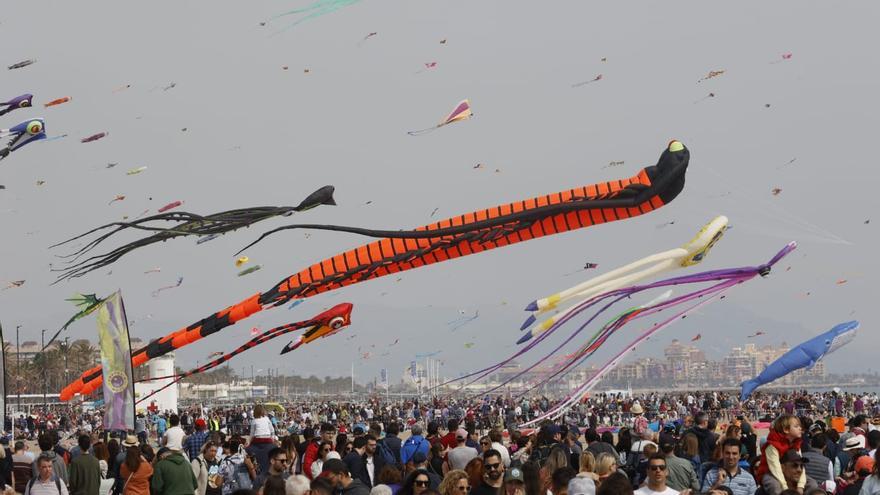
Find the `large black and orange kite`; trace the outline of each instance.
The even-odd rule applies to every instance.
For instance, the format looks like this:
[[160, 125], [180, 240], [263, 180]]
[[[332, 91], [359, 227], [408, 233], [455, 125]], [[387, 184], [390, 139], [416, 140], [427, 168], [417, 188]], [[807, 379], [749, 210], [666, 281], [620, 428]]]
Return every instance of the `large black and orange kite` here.
[[[536, 238], [636, 216], [650, 212], [671, 202], [683, 190], [689, 159], [689, 150], [678, 141], [673, 141], [663, 152], [656, 165], [647, 167], [633, 177], [581, 187], [466, 214], [408, 231], [390, 230], [375, 230], [329, 225], [293, 225], [276, 229], [265, 234], [253, 244], [275, 232], [286, 229], [317, 229], [356, 233], [381, 239], [321, 261], [283, 280], [268, 291], [256, 294], [236, 304], [153, 342], [133, 354], [133, 365], [137, 366], [218, 331], [268, 307], [283, 305], [291, 300], [304, 298], [363, 281]], [[76, 393], [89, 394], [101, 385], [101, 368], [95, 366], [61, 391], [61, 400], [69, 400]]]

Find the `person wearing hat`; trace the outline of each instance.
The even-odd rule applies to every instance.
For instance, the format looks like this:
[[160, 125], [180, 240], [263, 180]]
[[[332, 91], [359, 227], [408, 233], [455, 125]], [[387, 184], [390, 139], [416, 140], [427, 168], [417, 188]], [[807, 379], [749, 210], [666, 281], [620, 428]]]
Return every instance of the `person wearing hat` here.
[[479, 455], [476, 449], [466, 445], [468, 434], [466, 430], [459, 428], [455, 433], [456, 443], [456, 447], [449, 450], [447, 454], [447, 462], [449, 470], [464, 469], [468, 462]]
[[424, 470], [427, 472], [430, 482], [429, 488], [434, 490], [438, 489], [442, 480], [440, 476], [429, 469], [427, 455], [418, 450], [412, 455], [406, 468], [406, 471], [409, 472], [420, 469]]
[[[782, 457], [780, 461], [783, 476], [784, 476], [785, 486], [777, 484], [764, 484], [764, 489], [768, 495], [780, 495], [784, 490], [788, 489], [795, 490], [801, 493], [806, 493], [813, 489], [818, 487], [817, 483], [813, 480], [805, 475], [805, 465], [810, 461], [801, 455], [801, 453], [794, 449], [789, 449]], [[801, 485], [802, 480], [805, 480], [803, 485]]]
[[633, 431], [637, 436], [642, 437], [648, 431], [649, 431], [647, 418], [644, 415], [644, 410], [640, 403], [635, 402], [630, 409], [630, 412], [633, 416]]
[[[523, 473], [521, 469], [517, 467], [513, 467], [505, 472], [504, 479], [500, 495], [525, 495], [525, 482]], [[571, 486], [571, 481], [568, 485]], [[595, 488], [592, 495], [595, 493]]]
[[340, 490], [342, 495], [369, 495], [370, 489], [362, 482], [358, 479], [352, 478], [345, 465], [340, 459], [330, 459], [323, 464], [323, 470], [319, 477], [328, 479], [335, 486], [337, 490]]
[[199, 417], [194, 423], [195, 431], [184, 440], [183, 449], [187, 454], [190, 459], [196, 459], [201, 452], [204, 445], [208, 440], [207, 424], [205, 420]]
[[117, 482], [121, 488], [124, 495], [149, 495], [150, 491], [150, 480], [154, 471], [153, 467], [149, 461], [143, 457], [140, 448], [139, 439], [133, 435], [128, 435], [122, 443], [122, 447], [125, 449], [123, 461], [119, 467], [119, 476]]
[[872, 487], [870, 485], [867, 490], [863, 490], [864, 484], [868, 478], [877, 478], [871, 474], [875, 472], [875, 459], [867, 455], [862, 455], [855, 460], [854, 471], [856, 477], [853, 482], [848, 484], [841, 495], [858, 495], [861, 493], [871, 494], [872, 493], [877, 493], [877, 486]]

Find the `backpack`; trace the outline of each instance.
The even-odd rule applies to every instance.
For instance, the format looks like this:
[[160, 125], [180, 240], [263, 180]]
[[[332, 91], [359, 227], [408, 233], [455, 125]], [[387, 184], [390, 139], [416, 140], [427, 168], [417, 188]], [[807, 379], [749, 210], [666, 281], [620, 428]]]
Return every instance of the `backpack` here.
[[[427, 441], [425, 438], [421, 438], [417, 445], [410, 436], [404, 443], [401, 449], [401, 457], [400, 461], [403, 461], [402, 456], [403, 458], [403, 450], [408, 446], [415, 446], [415, 448], [410, 456], [408, 460], [411, 460], [414, 454], [419, 451], [419, 449], [424, 442]], [[429, 443], [429, 452], [430, 450], [430, 441]]]
[[253, 483], [250, 477], [245, 461], [245, 457], [234, 458], [237, 456], [230, 456], [223, 459], [220, 466], [220, 473], [223, 477], [222, 493], [225, 495], [241, 489], [250, 490], [253, 488]]
[[398, 465], [398, 462], [390, 448], [386, 444], [384, 441], [378, 441], [377, 444], [377, 452], [382, 458], [385, 464], [385, 465], [396, 466]]
[[[63, 493], [62, 492], [60, 479], [57, 476], [53, 475], [54, 481], [59, 494]], [[28, 483], [26, 487], [26, 493], [30, 493], [33, 486], [38, 478], [32, 478]]]

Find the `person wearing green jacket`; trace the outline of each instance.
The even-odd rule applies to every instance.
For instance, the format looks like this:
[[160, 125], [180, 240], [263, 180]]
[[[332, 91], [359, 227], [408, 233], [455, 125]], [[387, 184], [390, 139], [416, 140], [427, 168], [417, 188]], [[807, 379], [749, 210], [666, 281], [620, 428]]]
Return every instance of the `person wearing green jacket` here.
[[154, 473], [151, 482], [150, 488], [153, 495], [192, 495], [198, 487], [198, 482], [193, 472], [190, 464], [182, 454], [181, 451], [173, 450], [165, 457], [160, 459], [154, 466]]
[[82, 453], [72, 460], [68, 468], [69, 478], [69, 489], [70, 495], [98, 495], [101, 482], [101, 471], [99, 462], [95, 456], [89, 452], [91, 445], [91, 439], [89, 435], [82, 434], [78, 438], [78, 445]]

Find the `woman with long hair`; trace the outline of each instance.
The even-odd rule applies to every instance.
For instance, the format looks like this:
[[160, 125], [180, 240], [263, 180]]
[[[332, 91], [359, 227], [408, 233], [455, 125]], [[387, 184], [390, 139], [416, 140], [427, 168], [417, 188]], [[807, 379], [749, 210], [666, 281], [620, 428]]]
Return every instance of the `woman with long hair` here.
[[427, 471], [424, 469], [419, 468], [419, 469], [414, 470], [406, 477], [398, 494], [401, 495], [420, 495], [424, 492], [429, 489], [430, 483], [430, 478]]
[[619, 457], [618, 463], [622, 465], [626, 464], [627, 458], [630, 453], [633, 443], [631, 430], [628, 428], [621, 428], [618, 434], [618, 440], [615, 445], [615, 449], [618, 453]]
[[463, 470], [450, 470], [439, 486], [439, 492], [443, 495], [467, 495], [471, 488], [467, 472]]
[[553, 473], [558, 469], [562, 467], [569, 467], [570, 465], [569, 456], [560, 447], [556, 446], [551, 449], [541, 469], [541, 475], [542, 485], [545, 490], [551, 491], [553, 485], [552, 480]]
[[298, 453], [296, 449], [297, 445], [297, 439], [295, 435], [288, 435], [283, 438], [281, 442], [281, 447], [287, 454], [289, 461], [286, 468], [287, 473], [290, 475], [296, 474]]
[[109, 458], [108, 463], [108, 473], [118, 473], [119, 469], [124, 458], [123, 455], [120, 459], [120, 454], [124, 452], [120, 449], [119, 441], [115, 438], [111, 438], [107, 444], [108, 454]]
[[275, 430], [271, 421], [266, 415], [265, 410], [262, 404], [256, 404], [253, 413], [254, 418], [250, 425], [250, 444], [248, 448], [248, 454], [254, 457], [259, 465], [261, 472], [267, 472], [269, 465], [268, 452], [275, 447]]
[[484, 464], [481, 457], [475, 457], [467, 463], [464, 470], [468, 476], [468, 480], [472, 490], [479, 486], [482, 482], [484, 471]]
[[[731, 438], [741, 441], [742, 433], [741, 427], [735, 424], [729, 424], [723, 437], [718, 440], [712, 456], [712, 462], [720, 462], [722, 457], [723, 445], [724, 440]], [[741, 445], [741, 457], [744, 450], [744, 445]]]
[[150, 480], [153, 474], [153, 466], [142, 454], [137, 437], [133, 435], [128, 435], [122, 445], [126, 450], [125, 460], [120, 467], [120, 479], [123, 484], [122, 495], [150, 495]]
[[391, 489], [392, 495], [396, 495], [400, 490], [402, 486], [401, 482], [402, 478], [401, 472], [394, 465], [384, 465], [378, 475], [378, 483], [386, 485]]
[[595, 472], [596, 466], [596, 460], [592, 453], [588, 451], [583, 451], [579, 458], [579, 467], [578, 476], [588, 477], [598, 482], [598, 476]]
[[325, 461], [333, 457], [340, 458], [338, 453], [333, 451], [333, 446], [331, 441], [323, 441], [319, 443], [318, 454], [318, 458], [312, 463], [311, 468], [312, 479], [319, 477], [323, 469], [323, 465]]
[[698, 474], [701, 463], [699, 452], [699, 441], [696, 435], [690, 432], [689, 432], [682, 436], [680, 446], [681, 453], [680, 457], [689, 460], [692, 464]]
[[428, 467], [430, 471], [442, 478], [443, 476], [443, 456], [444, 447], [442, 443], [438, 442], [431, 445], [429, 463]]
[[525, 495], [544, 495], [547, 493], [543, 489], [540, 477], [540, 465], [534, 461], [526, 461], [522, 466], [523, 477], [525, 485]]
[[340, 454], [340, 458], [343, 458], [347, 453], [344, 449], [349, 442], [347, 433], [338, 433], [334, 439], [335, 443], [335, 447], [336, 451]]
[[93, 455], [98, 459], [102, 479], [107, 478], [107, 475], [109, 467], [109, 451], [106, 444], [102, 441], [97, 441], [92, 446]]
[[597, 456], [595, 465], [594, 472], [599, 482], [601, 482], [613, 473], [617, 471], [619, 459], [615, 456], [606, 452], [602, 452]]

